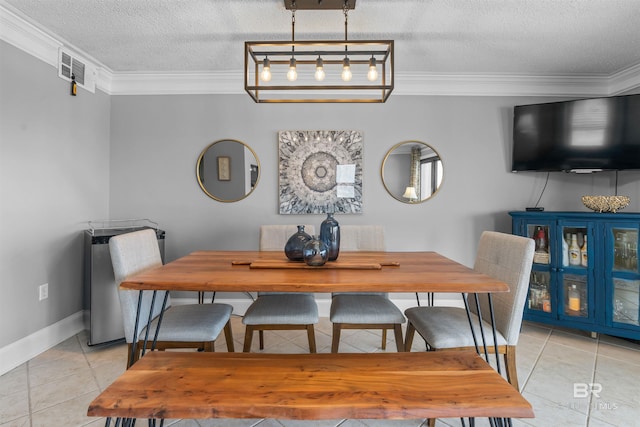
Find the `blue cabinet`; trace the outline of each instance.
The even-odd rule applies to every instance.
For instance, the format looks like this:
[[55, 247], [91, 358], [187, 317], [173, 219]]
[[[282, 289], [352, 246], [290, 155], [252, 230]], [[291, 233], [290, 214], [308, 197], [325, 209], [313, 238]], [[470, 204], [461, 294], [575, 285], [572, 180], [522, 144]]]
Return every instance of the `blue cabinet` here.
[[512, 219], [512, 233], [534, 239], [536, 245], [528, 298], [523, 317], [528, 320], [640, 340], [640, 270], [638, 258], [638, 244], [640, 228], [640, 213], [614, 213], [546, 212], [510, 212]]

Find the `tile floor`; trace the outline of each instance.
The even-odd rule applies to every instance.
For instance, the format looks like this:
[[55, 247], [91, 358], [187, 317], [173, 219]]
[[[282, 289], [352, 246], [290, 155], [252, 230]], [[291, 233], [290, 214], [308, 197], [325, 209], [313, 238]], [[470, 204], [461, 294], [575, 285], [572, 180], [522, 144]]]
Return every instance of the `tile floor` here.
[[[593, 427], [616, 426], [625, 427], [640, 426], [640, 344], [601, 335], [595, 340], [583, 332], [553, 329], [537, 324], [525, 322], [518, 347], [518, 374], [523, 394], [533, 405], [536, 415], [535, 419], [513, 420], [513, 426], [586, 426]], [[126, 345], [122, 343], [88, 347], [86, 332], [82, 332], [0, 377], [0, 427], [103, 426], [104, 420], [85, 416], [88, 404], [125, 369]], [[215, 426], [244, 427], [417, 427], [425, 425], [423, 420], [386, 421], [375, 420], [294, 421], [269, 419], [263, 420], [170, 420], [165, 425], [174, 427], [211, 427]], [[274, 331], [265, 333], [266, 352], [301, 353], [307, 351], [306, 335], [300, 331]], [[380, 352], [380, 336], [378, 332], [345, 330], [340, 348], [342, 352]], [[323, 317], [316, 329], [318, 352], [330, 351], [331, 323]], [[240, 317], [233, 316], [233, 327], [236, 350], [242, 348], [244, 329]], [[590, 397], [581, 397], [583, 390], [578, 386], [578, 396], [574, 398], [574, 383], [598, 383]], [[461, 426], [459, 419], [438, 420], [438, 426]], [[424, 342], [418, 338], [414, 342], [414, 351], [424, 350]], [[487, 420], [477, 420], [476, 425], [483, 426], [488, 425]], [[225, 351], [226, 347], [223, 341], [217, 347], [218, 351]], [[391, 341], [387, 346], [388, 351], [394, 351], [395, 345]]]

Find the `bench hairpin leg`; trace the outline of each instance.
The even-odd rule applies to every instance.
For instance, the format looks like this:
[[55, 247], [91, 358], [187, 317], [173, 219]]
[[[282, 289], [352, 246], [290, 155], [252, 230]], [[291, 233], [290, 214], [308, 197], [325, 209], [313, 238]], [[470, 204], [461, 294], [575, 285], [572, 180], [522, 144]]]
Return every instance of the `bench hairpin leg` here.
[[149, 336], [149, 334], [151, 323], [153, 319], [153, 314], [156, 296], [158, 291], [154, 290], [152, 294], [151, 304], [150, 305], [147, 324], [146, 326], [145, 335], [144, 339], [141, 353], [141, 357], [145, 355]]
[[512, 425], [511, 418], [499, 418], [493, 417], [495, 418], [489, 418], [490, 426], [493, 427], [512, 427]]
[[[169, 293], [168, 291], [165, 291], [161, 309], [160, 313], [158, 317], [158, 320], [155, 331], [152, 346], [152, 351], [156, 349], [159, 332], [161, 325], [164, 313], [168, 299]], [[150, 323], [150, 321], [148, 325], [152, 324]], [[149, 329], [149, 326], [146, 328]]]
[[[138, 299], [136, 315], [132, 340], [130, 359], [129, 366], [133, 364], [135, 360], [135, 353], [137, 349], [138, 336], [137, 335], [138, 330], [142, 304], [143, 298], [143, 290], [139, 291]], [[118, 423], [119, 418], [116, 423]], [[116, 424], [116, 427], [119, 425]]]
[[498, 350], [497, 337], [496, 332], [495, 319], [492, 301], [492, 297], [490, 293], [487, 294], [489, 307], [491, 322], [492, 330], [494, 346], [495, 358], [496, 358], [497, 372], [501, 373], [499, 353]]
[[486, 362], [489, 363], [488, 349], [487, 348], [486, 338], [483, 325], [483, 321], [479, 299], [478, 294], [474, 292], [475, 303], [477, 312], [478, 322], [482, 339], [482, 343]]
[[474, 344], [477, 354], [480, 354], [479, 347], [478, 345], [474, 327], [473, 328], [473, 324], [467, 298], [469, 298], [467, 294], [463, 293], [462, 298], [464, 303], [468, 321]]

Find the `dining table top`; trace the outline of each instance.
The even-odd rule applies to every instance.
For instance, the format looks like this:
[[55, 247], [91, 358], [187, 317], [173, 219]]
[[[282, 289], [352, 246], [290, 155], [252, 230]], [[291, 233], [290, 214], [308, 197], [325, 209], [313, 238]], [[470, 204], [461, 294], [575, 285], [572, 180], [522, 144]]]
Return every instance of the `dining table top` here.
[[163, 265], [129, 277], [119, 285], [124, 289], [144, 290], [243, 292], [247, 291], [278, 292], [402, 292], [484, 293], [508, 292], [510, 287], [505, 283], [487, 276], [435, 252], [340, 252], [338, 259], [317, 267], [308, 266], [303, 262], [289, 261], [282, 251], [224, 251], [202, 250], [194, 252]]

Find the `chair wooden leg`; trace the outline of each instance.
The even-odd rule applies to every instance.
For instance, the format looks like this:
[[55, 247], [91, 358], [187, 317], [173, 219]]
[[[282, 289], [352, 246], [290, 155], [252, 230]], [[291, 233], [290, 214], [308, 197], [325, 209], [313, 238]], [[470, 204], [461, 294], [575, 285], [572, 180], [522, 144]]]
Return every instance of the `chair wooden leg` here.
[[224, 328], [225, 340], [226, 340], [227, 348], [228, 352], [235, 352], [233, 338], [232, 332], [231, 321], [230, 319], [226, 324]]
[[245, 337], [244, 341], [243, 352], [250, 352], [252, 341], [254, 329], [255, 328], [251, 325], [246, 325], [245, 332]]
[[394, 334], [396, 342], [397, 351], [399, 352], [403, 352], [404, 350], [404, 345], [403, 341], [402, 328], [401, 324], [395, 324], [394, 327]]
[[215, 352], [215, 343], [212, 341], [208, 342], [203, 342], [203, 351], [206, 352]]
[[517, 376], [516, 357], [516, 346], [507, 345], [505, 355], [504, 354], [505, 369], [508, 381], [515, 389], [519, 391], [519, 385]]
[[259, 330], [259, 346], [260, 350], [264, 350], [264, 332], [263, 330]]
[[382, 350], [386, 350], [387, 335], [387, 331], [386, 329], [382, 329], [382, 337], [381, 348]]
[[405, 343], [404, 347], [405, 351], [410, 352], [412, 346], [413, 340], [415, 333], [415, 328], [411, 322], [409, 320], [406, 332]]
[[435, 418], [432, 418], [428, 419], [428, 427], [435, 427], [436, 420]]
[[333, 323], [333, 328], [332, 345], [331, 352], [334, 353], [338, 353], [339, 343], [340, 342], [341, 324], [337, 323]]
[[306, 325], [307, 332], [309, 345], [310, 353], [315, 353], [317, 352], [316, 347], [316, 342], [315, 337], [314, 326], [315, 325], [311, 324], [310, 325]]

